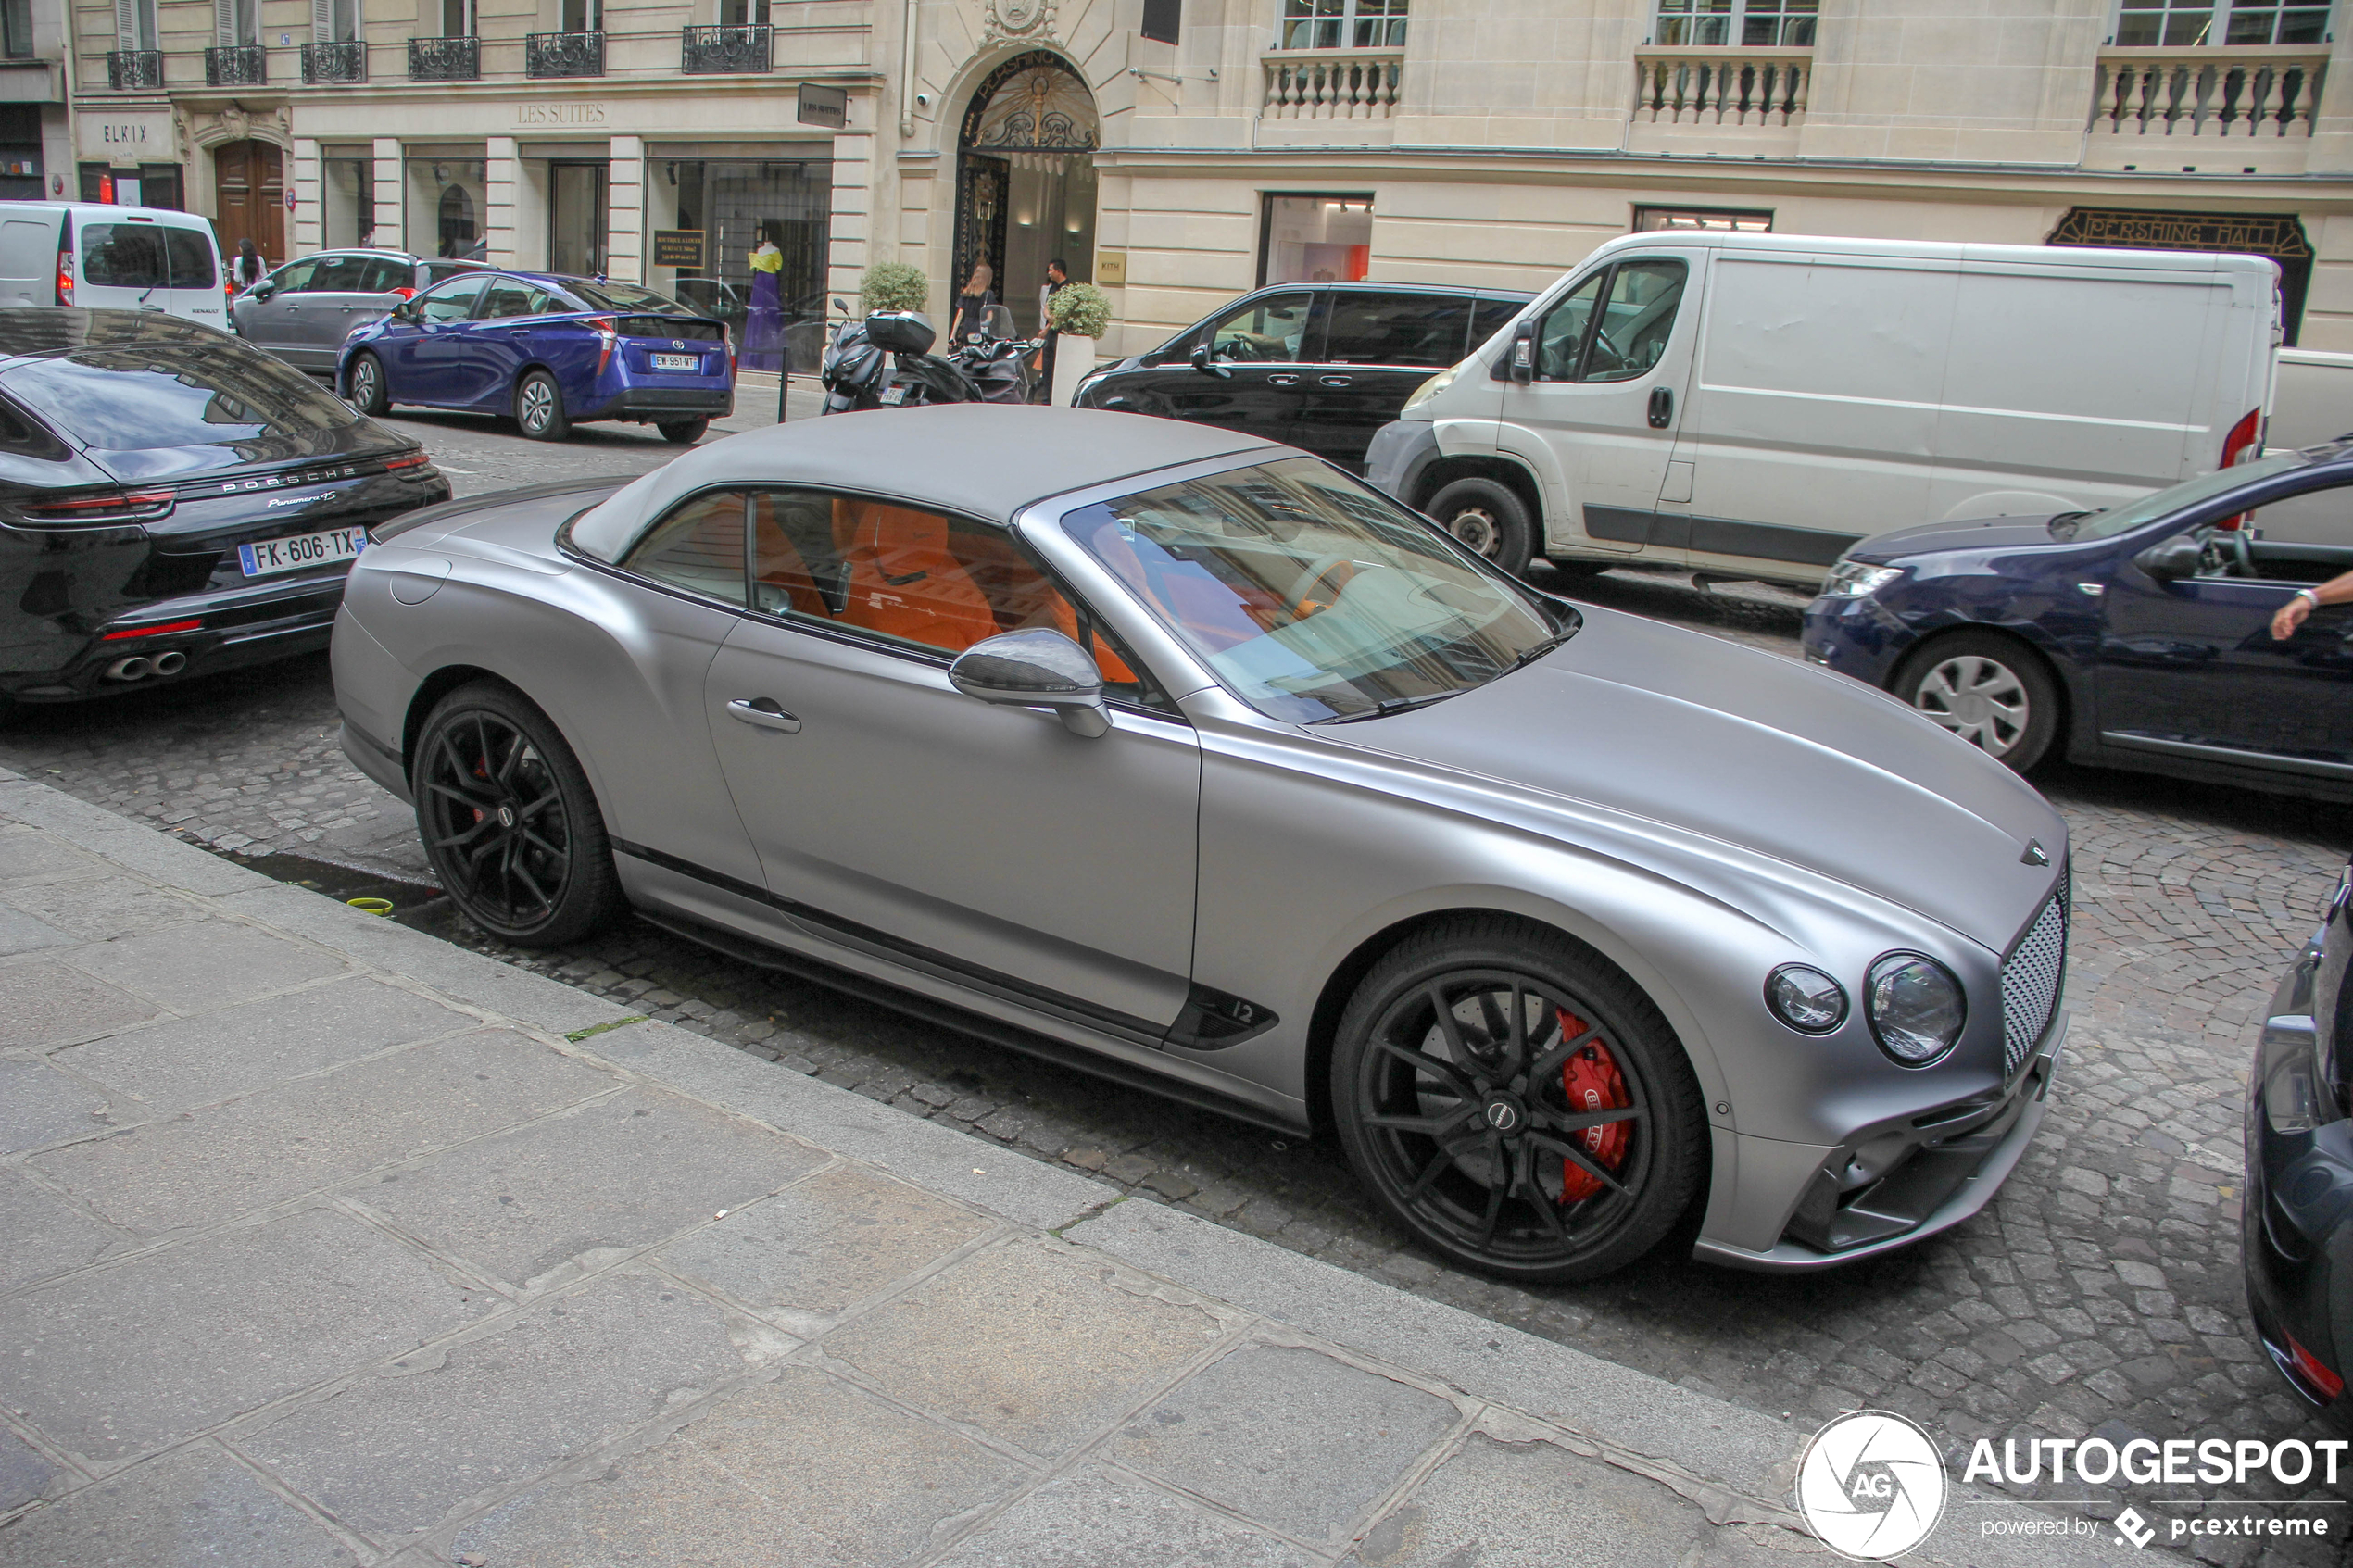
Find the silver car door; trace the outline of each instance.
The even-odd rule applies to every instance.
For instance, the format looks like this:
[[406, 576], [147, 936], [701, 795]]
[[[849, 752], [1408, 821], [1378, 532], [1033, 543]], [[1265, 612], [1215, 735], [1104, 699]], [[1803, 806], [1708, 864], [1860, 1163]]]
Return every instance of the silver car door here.
[[[305, 295], [320, 259], [308, 258], [284, 265], [234, 301], [233, 313], [239, 334], [258, 347], [290, 359], [298, 358], [303, 345], [298, 338]], [[258, 292], [265, 287], [270, 291], [266, 299]]]
[[[753, 607], [711, 664], [706, 701], [721, 766], [778, 902], [811, 932], [874, 956], [1141, 1044], [1156, 1044], [1185, 1001], [1191, 959], [1200, 760], [1196, 734], [1171, 706], [1121, 702], [1109, 734], [1082, 739], [1044, 711], [989, 706], [955, 692], [946, 671], [952, 654], [1000, 630], [1033, 624], [1078, 630], [1069, 604], [1002, 530], [904, 508], [807, 491], [774, 490], [754, 501]], [[1132, 678], [1112, 695], [1151, 698]], [[1130, 675], [1109, 653], [1106, 673]]]

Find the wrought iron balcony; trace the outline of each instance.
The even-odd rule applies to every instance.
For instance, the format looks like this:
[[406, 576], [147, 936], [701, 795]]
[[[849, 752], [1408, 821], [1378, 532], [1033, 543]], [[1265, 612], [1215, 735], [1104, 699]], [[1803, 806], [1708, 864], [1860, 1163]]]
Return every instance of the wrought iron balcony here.
[[258, 44], [209, 45], [205, 49], [206, 81], [208, 86], [255, 86], [266, 83], [266, 50]]
[[159, 89], [163, 86], [163, 56], [159, 50], [117, 50], [107, 53], [108, 86], [116, 90], [136, 90]]
[[533, 78], [566, 78], [597, 77], [604, 75], [605, 32], [599, 31], [526, 34], [525, 39], [526, 75]]
[[681, 72], [687, 74], [769, 72], [772, 69], [773, 28], [763, 25], [686, 26], [683, 29]]
[[368, 80], [367, 45], [363, 40], [304, 43], [301, 55], [303, 81], [307, 83], [344, 83], [363, 82]]
[[480, 38], [472, 35], [411, 38], [409, 42], [409, 76], [411, 81], [471, 81], [480, 79]]

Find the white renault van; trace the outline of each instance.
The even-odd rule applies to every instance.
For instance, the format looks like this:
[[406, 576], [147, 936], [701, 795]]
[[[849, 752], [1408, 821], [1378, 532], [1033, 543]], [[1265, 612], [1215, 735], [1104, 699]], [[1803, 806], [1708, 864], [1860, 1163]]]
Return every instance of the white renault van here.
[[226, 276], [211, 224], [203, 217], [178, 211], [98, 204], [0, 201], [0, 307], [67, 306], [160, 311], [228, 331]]
[[1461, 364], [1427, 383], [1370, 444], [1366, 476], [1510, 571], [1542, 554], [1574, 571], [1637, 561], [1817, 589], [1827, 568], [1861, 537], [1927, 521], [2105, 508], [2260, 452], [2278, 339], [2277, 268], [2259, 257], [1684, 232], [1627, 235], [1607, 243]]

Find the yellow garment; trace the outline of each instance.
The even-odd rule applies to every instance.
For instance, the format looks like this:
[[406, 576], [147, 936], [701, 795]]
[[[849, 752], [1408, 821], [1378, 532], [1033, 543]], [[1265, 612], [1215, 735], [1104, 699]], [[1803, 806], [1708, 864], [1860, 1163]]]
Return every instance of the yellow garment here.
[[781, 251], [772, 246], [764, 245], [749, 254], [749, 265], [754, 271], [780, 272], [782, 264]]

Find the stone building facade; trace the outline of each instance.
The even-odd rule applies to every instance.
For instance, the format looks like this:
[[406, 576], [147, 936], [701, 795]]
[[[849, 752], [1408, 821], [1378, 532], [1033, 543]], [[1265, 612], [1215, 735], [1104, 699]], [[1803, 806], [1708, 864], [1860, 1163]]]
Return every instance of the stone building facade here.
[[819, 314], [876, 259], [919, 266], [942, 309], [978, 259], [1027, 326], [1046, 258], [1105, 287], [1116, 309], [1107, 351], [1134, 352], [1259, 282], [1328, 276], [1541, 286], [1605, 238], [1638, 227], [1712, 224], [1867, 236], [2254, 250], [2281, 261], [2292, 329], [2306, 347], [2353, 350], [2353, 75], [2331, 6], [2285, 0], [70, 0], [79, 186], [90, 194], [128, 178], [258, 242], [272, 259], [359, 241], [632, 279], [719, 301], [745, 288], [753, 247], [780, 247], [787, 302]]

